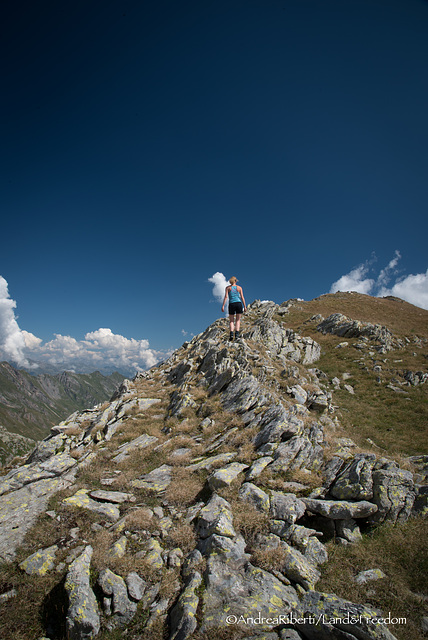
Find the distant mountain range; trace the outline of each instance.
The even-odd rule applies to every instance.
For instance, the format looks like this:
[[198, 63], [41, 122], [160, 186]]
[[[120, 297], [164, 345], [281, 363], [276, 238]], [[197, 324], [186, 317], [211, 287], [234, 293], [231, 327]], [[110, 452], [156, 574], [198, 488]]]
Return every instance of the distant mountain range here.
[[24, 370], [18, 370], [7, 362], [0, 362], [0, 461], [3, 465], [14, 455], [22, 454], [34, 448], [34, 440], [40, 440], [48, 435], [51, 427], [67, 417], [75, 411], [90, 407], [109, 399], [124, 379], [123, 375], [117, 372], [106, 376], [97, 371], [89, 374], [79, 374], [67, 371], [53, 375], [45, 373], [33, 375]]

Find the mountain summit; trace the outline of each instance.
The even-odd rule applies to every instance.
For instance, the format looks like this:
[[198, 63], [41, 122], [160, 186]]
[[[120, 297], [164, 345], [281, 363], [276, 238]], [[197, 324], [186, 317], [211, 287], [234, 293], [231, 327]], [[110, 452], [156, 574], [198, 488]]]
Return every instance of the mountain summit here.
[[[206, 640], [211, 637], [254, 640], [298, 640], [419, 638], [426, 622], [420, 590], [426, 572], [421, 558], [426, 532], [428, 458], [424, 438], [427, 368], [427, 313], [394, 299], [380, 300], [354, 294], [335, 294], [307, 302], [253, 302], [243, 320], [242, 339], [229, 343], [227, 321], [220, 319], [175, 352], [168, 360], [124, 383], [109, 403], [74, 415], [54, 427], [21, 466], [10, 469], [0, 482], [0, 546], [3, 611], [0, 619], [5, 637], [30, 640], [64, 638]], [[404, 576], [397, 570], [398, 551], [408, 564]], [[406, 540], [402, 550], [396, 539]]]

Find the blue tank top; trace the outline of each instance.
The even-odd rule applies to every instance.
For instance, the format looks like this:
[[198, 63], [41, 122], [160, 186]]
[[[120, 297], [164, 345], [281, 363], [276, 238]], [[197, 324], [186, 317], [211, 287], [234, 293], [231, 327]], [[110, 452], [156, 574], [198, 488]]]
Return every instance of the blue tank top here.
[[229, 291], [229, 303], [241, 302], [241, 297], [236, 285], [233, 285]]

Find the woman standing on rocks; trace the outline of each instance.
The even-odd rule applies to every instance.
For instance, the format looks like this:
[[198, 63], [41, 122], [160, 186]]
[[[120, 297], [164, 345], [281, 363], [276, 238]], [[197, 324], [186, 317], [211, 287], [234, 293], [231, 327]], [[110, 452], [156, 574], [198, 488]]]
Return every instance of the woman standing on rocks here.
[[242, 313], [247, 309], [242, 288], [242, 287], [235, 284], [239, 281], [234, 276], [229, 279], [230, 286], [226, 287], [224, 299], [223, 301], [222, 312], [224, 312], [224, 310], [227, 298], [229, 298], [229, 307], [228, 309], [229, 313], [230, 335], [229, 339], [231, 342], [234, 338], [234, 331], [235, 333], [235, 340], [240, 338], [240, 322]]

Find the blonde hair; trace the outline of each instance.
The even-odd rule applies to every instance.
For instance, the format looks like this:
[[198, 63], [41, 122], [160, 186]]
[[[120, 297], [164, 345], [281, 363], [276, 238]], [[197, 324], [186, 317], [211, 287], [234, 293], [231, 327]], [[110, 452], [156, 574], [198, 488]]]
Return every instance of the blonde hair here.
[[234, 285], [237, 281], [238, 283], [238, 279], [234, 276], [233, 276], [229, 279], [229, 283], [232, 285]]

